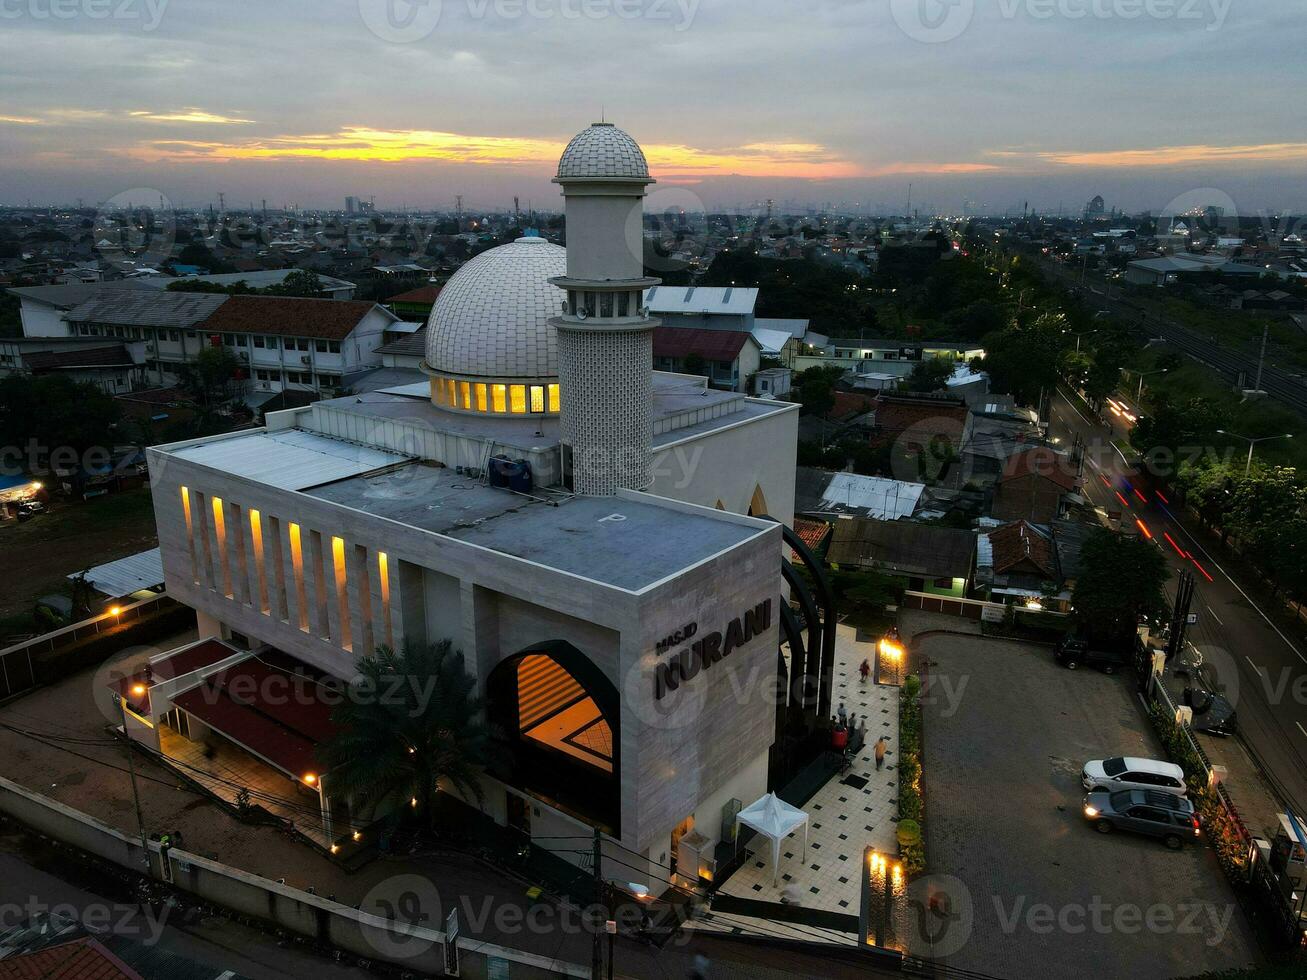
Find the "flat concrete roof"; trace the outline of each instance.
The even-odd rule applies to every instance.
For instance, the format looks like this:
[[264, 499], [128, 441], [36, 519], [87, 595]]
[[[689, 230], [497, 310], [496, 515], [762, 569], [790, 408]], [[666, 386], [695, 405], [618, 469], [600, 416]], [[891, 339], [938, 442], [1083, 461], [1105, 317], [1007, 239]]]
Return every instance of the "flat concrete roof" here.
[[415, 463], [382, 473], [349, 478], [306, 491], [308, 495], [629, 591], [637, 591], [767, 531], [763, 528], [705, 512], [689, 512], [645, 500], [557, 496], [558, 505], [482, 485], [447, 468]]
[[[492, 440], [499, 445], [525, 450], [544, 451], [558, 447], [560, 438], [558, 418], [550, 416], [505, 416], [466, 414], [444, 410], [432, 404], [428, 384], [424, 383], [380, 389], [322, 401], [318, 405], [357, 415], [428, 427], [442, 432]], [[696, 424], [654, 435], [655, 447], [767, 415], [784, 411], [791, 406], [786, 402], [749, 402], [743, 394], [708, 388], [692, 379], [654, 372], [652, 410], [655, 423], [682, 413], [738, 403], [737, 409]]]

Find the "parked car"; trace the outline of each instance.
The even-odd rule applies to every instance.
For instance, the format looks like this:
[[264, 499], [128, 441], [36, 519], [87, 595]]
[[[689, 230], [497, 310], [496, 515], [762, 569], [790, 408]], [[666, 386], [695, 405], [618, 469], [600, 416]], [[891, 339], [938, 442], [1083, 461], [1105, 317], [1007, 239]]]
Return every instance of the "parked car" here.
[[1129, 654], [1124, 651], [1092, 646], [1086, 638], [1076, 634], [1069, 634], [1057, 643], [1054, 654], [1055, 659], [1067, 669], [1074, 670], [1083, 665], [1094, 667], [1109, 675], [1116, 673], [1129, 663]]
[[1085, 790], [1092, 792], [1102, 790], [1108, 791], [1129, 790], [1158, 791], [1180, 796], [1187, 796], [1187, 786], [1182, 768], [1172, 763], [1156, 760], [1117, 757], [1085, 763], [1082, 772], [1082, 784]]
[[1200, 823], [1189, 800], [1169, 793], [1152, 790], [1122, 790], [1115, 792], [1092, 792], [1084, 799], [1083, 814], [1097, 832], [1106, 834], [1118, 830], [1133, 832], [1161, 839], [1170, 849], [1180, 849], [1186, 840], [1190, 840], [1200, 835]]

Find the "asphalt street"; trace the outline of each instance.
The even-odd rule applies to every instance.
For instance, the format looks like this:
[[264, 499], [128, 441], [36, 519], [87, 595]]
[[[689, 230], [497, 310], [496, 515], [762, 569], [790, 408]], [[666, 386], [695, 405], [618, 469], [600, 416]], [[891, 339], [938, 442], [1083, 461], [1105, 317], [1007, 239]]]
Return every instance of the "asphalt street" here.
[[1189, 628], [1188, 637], [1218, 673], [1237, 706], [1240, 739], [1261, 762], [1278, 794], [1301, 814], [1307, 811], [1307, 649], [1301, 626], [1295, 628], [1254, 596], [1259, 590], [1239, 580], [1209, 548], [1213, 540], [1200, 526], [1135, 473], [1113, 439], [1124, 444], [1128, 422], [1111, 416], [1113, 427], [1104, 426], [1079, 403], [1059, 390], [1052, 407], [1052, 434], [1068, 445], [1078, 436], [1086, 446], [1085, 493], [1093, 505], [1114, 516], [1119, 513], [1122, 527], [1146, 535], [1163, 552], [1172, 571], [1171, 593], [1181, 570], [1192, 573], [1197, 587], [1191, 611], [1197, 615], [1197, 623]]

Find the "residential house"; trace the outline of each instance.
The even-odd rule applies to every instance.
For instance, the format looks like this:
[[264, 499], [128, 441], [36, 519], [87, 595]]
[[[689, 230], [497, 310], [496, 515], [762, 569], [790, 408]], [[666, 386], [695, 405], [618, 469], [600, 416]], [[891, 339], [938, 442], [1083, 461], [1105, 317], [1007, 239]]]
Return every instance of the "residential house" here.
[[402, 320], [425, 322], [431, 313], [432, 308], [442, 289], [442, 285], [428, 284], [388, 297], [383, 304]]
[[1002, 472], [995, 485], [992, 512], [996, 519], [1007, 521], [1024, 520], [1046, 525], [1063, 515], [1066, 496], [1075, 493], [1079, 485], [1079, 468], [1073, 459], [1048, 447], [1036, 447], [1014, 453], [1004, 462]]
[[832, 566], [842, 569], [876, 570], [901, 579], [909, 590], [950, 597], [966, 597], [975, 572], [976, 536], [973, 532], [901, 520], [889, 521], [861, 518], [845, 518], [836, 521], [827, 557]]
[[110, 395], [120, 393], [145, 385], [146, 373], [143, 342], [133, 344], [117, 343], [101, 346], [72, 345], [39, 351], [30, 351], [22, 354], [22, 370], [33, 375], [62, 375], [79, 382], [94, 384]]
[[1063, 591], [1054, 538], [1050, 530], [1022, 520], [977, 535], [977, 558], [976, 587], [987, 595], [990, 601], [1031, 606], [1051, 607], [1063, 612], [1071, 596]]
[[732, 391], [744, 391], [748, 377], [760, 368], [761, 350], [751, 333], [732, 330], [659, 326], [654, 329], [653, 356], [655, 370], [677, 373], [704, 373], [715, 387]]

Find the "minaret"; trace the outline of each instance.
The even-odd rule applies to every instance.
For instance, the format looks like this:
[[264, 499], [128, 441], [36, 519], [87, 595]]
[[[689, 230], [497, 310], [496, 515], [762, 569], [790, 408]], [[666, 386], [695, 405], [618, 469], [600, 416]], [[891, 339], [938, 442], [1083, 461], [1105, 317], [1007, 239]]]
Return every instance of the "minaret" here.
[[566, 293], [562, 315], [551, 320], [557, 331], [562, 442], [573, 491], [590, 496], [614, 495], [619, 489], [645, 490], [651, 482], [652, 451], [651, 390], [653, 331], [659, 321], [649, 318], [643, 304], [643, 293], [661, 281], [644, 276], [642, 214], [647, 185], [653, 183], [641, 148], [628, 134], [608, 123], [595, 123], [571, 141], [562, 155], [554, 182], [561, 185], [566, 204], [567, 275], [549, 280]]

